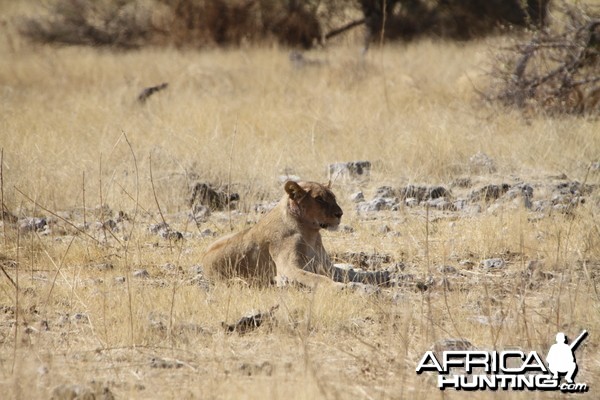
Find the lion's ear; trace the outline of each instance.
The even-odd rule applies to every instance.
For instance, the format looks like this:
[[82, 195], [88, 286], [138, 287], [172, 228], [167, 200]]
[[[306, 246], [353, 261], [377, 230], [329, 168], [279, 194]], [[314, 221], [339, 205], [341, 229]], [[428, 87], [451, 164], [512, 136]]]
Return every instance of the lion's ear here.
[[306, 194], [305, 190], [300, 187], [297, 182], [291, 181], [287, 181], [285, 184], [284, 188], [289, 197], [293, 200], [297, 200], [304, 196]]

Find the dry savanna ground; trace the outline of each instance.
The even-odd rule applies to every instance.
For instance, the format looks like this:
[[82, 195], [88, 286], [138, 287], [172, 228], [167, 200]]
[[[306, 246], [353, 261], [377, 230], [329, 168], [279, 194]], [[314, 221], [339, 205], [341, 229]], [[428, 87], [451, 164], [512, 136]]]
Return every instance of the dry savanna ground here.
[[[490, 57], [505, 39], [497, 38], [462, 44], [424, 41], [371, 49], [363, 59], [357, 43], [343, 41], [304, 55], [312, 61], [300, 67], [289, 61], [288, 50], [272, 47], [195, 51], [152, 49], [124, 52], [85, 48], [54, 48], [27, 43], [16, 35], [10, 15], [29, 10], [19, 2], [1, 1], [0, 6], [0, 144], [2, 151], [2, 197], [7, 209], [0, 233], [0, 382], [3, 398], [218, 398], [443, 398], [488, 397], [493, 393], [440, 392], [433, 374], [416, 375], [415, 368], [424, 352], [463, 338], [479, 349], [519, 349], [546, 354], [558, 331], [572, 339], [585, 329], [591, 334], [577, 350], [578, 382], [587, 382], [591, 398], [600, 394], [600, 190], [600, 121], [589, 117], [554, 117], [520, 113], [484, 103], [473, 88], [485, 89]], [[393, 270], [398, 283], [375, 294], [319, 288], [313, 292], [295, 288], [250, 288], [241, 283], [208, 285], [202, 280], [200, 260], [205, 248], [216, 236], [254, 224], [262, 208], [282, 195], [281, 175], [326, 182], [329, 162], [368, 160], [372, 165], [370, 179], [337, 178], [333, 186], [344, 212], [342, 230], [324, 233], [325, 247], [342, 262], [358, 262], [351, 255], [362, 252], [374, 267]], [[240, 193], [237, 209], [190, 216], [190, 185], [202, 181]], [[397, 192], [410, 184], [448, 188], [444, 203], [390, 197], [380, 199], [381, 211], [368, 211], [379, 187], [388, 186]], [[263, 312], [280, 305], [262, 326], [244, 334], [226, 334], [221, 322], [232, 324], [247, 313]], [[497, 392], [494, 396], [532, 398], [558, 397], [557, 392]], [[170, 85], [141, 104], [136, 99], [142, 89], [165, 82]], [[511, 186], [494, 196], [477, 195], [478, 190], [490, 184]], [[366, 201], [356, 204], [350, 196], [362, 190]], [[157, 228], [164, 220], [178, 236]]]

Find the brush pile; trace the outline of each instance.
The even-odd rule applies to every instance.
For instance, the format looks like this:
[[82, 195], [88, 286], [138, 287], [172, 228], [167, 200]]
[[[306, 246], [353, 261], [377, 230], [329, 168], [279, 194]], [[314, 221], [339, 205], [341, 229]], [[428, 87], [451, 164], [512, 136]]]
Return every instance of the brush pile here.
[[593, 10], [580, 5], [574, 6], [562, 3], [559, 8], [561, 12], [557, 14], [561, 20], [555, 22], [555, 27], [537, 31], [530, 39], [506, 49], [499, 57], [493, 71], [495, 82], [489, 96], [491, 100], [499, 101], [504, 105], [515, 106], [528, 112], [541, 112], [553, 115], [568, 114], [583, 115], [600, 115], [600, 7]]

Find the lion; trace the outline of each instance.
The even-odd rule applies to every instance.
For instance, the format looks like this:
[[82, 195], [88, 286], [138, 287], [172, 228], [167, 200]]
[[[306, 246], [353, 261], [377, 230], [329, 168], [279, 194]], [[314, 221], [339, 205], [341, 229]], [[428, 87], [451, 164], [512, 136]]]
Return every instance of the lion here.
[[222, 237], [208, 247], [202, 261], [205, 275], [211, 280], [240, 278], [250, 284], [262, 285], [293, 283], [312, 288], [320, 285], [339, 288], [345, 287], [347, 282], [357, 283], [376, 284], [386, 281], [389, 276], [385, 273], [345, 271], [334, 266], [323, 245], [320, 229], [335, 230], [339, 227], [343, 213], [330, 187], [314, 182], [303, 182], [287, 181], [284, 185], [285, 194], [277, 205], [254, 226], [245, 230]]

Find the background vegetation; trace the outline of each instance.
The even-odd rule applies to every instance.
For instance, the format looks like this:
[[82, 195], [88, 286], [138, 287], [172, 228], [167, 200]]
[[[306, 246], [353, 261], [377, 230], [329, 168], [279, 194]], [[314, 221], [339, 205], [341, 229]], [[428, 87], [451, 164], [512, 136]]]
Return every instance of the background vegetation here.
[[355, 26], [360, 22], [366, 26], [368, 40], [376, 40], [380, 38], [408, 40], [424, 36], [443, 37], [464, 40], [506, 30], [510, 27], [535, 28], [545, 25], [549, 0], [473, 0], [468, 2], [453, 0], [335, 0], [331, 1], [311, 0], [307, 1], [239, 0], [56, 0], [48, 3], [46, 14], [27, 18], [21, 25], [21, 32], [32, 39], [41, 42], [71, 44], [88, 44], [129, 48], [152, 44], [197, 47], [233, 45], [270, 41], [275, 41], [281, 44], [309, 48], [344, 31], [343, 27]]

